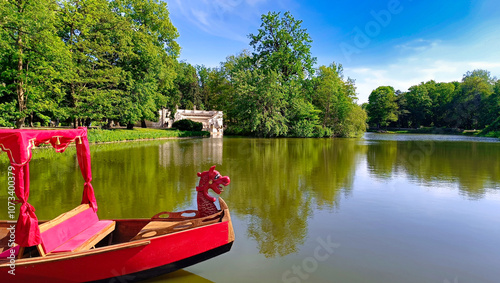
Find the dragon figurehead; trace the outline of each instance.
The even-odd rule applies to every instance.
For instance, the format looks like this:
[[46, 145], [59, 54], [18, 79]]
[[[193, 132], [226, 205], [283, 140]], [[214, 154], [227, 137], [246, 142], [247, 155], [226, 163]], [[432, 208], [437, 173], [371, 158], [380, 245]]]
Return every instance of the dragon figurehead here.
[[197, 198], [198, 210], [201, 217], [211, 215], [218, 212], [218, 210], [214, 203], [216, 200], [216, 198], [209, 195], [207, 190], [212, 189], [215, 193], [219, 194], [223, 191], [222, 186], [227, 186], [230, 182], [230, 178], [226, 176], [221, 176], [219, 172], [215, 170], [215, 164], [207, 171], [200, 173], [198, 172], [197, 174], [200, 178], [199, 184], [196, 188], [197, 192]]

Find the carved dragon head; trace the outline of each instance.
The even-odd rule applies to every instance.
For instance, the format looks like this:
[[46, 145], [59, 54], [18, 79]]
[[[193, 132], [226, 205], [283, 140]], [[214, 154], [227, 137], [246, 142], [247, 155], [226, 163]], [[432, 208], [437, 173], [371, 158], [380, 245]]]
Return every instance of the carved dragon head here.
[[221, 176], [219, 172], [215, 170], [215, 164], [207, 171], [200, 173], [198, 172], [197, 174], [200, 178], [199, 184], [196, 188], [197, 191], [202, 193], [206, 200], [213, 202], [215, 202], [217, 198], [212, 197], [208, 194], [208, 190], [211, 189], [216, 193], [219, 194], [223, 191], [222, 186], [227, 186], [230, 182], [230, 178], [226, 176]]

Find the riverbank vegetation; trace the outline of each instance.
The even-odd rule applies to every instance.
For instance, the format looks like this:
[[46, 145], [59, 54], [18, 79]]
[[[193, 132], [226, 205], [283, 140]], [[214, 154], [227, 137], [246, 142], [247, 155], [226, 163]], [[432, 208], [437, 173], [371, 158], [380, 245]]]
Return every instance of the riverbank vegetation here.
[[137, 123], [158, 120], [158, 110], [164, 108], [172, 109], [172, 117], [176, 108], [224, 111], [225, 133], [263, 137], [358, 137], [366, 131], [367, 121], [373, 127], [439, 127], [470, 129], [486, 129], [490, 134], [500, 130], [499, 125], [500, 83], [485, 70], [476, 70], [465, 75], [462, 82], [440, 83], [430, 81], [411, 87], [407, 92], [395, 91], [391, 86], [382, 86], [373, 91], [367, 104], [362, 107], [357, 104], [355, 80], [344, 76], [342, 65], [334, 62], [327, 66], [314, 67], [317, 60], [311, 53], [312, 39], [300, 20], [296, 20], [289, 12], [283, 13], [270, 12], [261, 16], [261, 26], [255, 33], [249, 34], [249, 49], [229, 56], [217, 67], [201, 66], [178, 60], [181, 48], [176, 41], [179, 35], [170, 20], [166, 2], [158, 0], [37, 0], [7, 0], [0, 3], [0, 126], [10, 127], [37, 126], [102, 126], [108, 128], [117, 123], [130, 129]]
[[174, 129], [154, 129], [134, 128], [133, 130], [127, 129], [113, 129], [109, 130], [99, 129], [88, 129], [88, 139], [90, 143], [114, 142], [121, 141], [126, 141], [144, 139], [178, 138], [187, 137], [209, 137], [211, 133], [203, 131], [182, 131]]
[[480, 130], [479, 134], [487, 136], [497, 136], [500, 131], [500, 82], [486, 70], [479, 69], [465, 73], [461, 82], [437, 83], [433, 80], [410, 87], [407, 92], [395, 91], [391, 86], [382, 86], [373, 91], [369, 97], [369, 102], [364, 106], [368, 113], [370, 127], [377, 129], [390, 127], [418, 129], [424, 127], [436, 129], [432, 131], [448, 131], [453, 128], [455, 132], [463, 132], [460, 130]]
[[144, 120], [158, 120], [158, 106], [165, 105], [176, 74], [174, 70], [180, 50], [176, 40], [179, 34], [170, 21], [166, 3], [159, 1], [133, 0], [72, 0], [64, 1], [42, 0], [8, 0], [0, 2], [0, 112], [0, 126], [15, 126], [20, 129], [26, 123], [31, 126], [38, 121], [42, 125], [49, 125], [51, 121], [59, 124], [90, 125], [92, 121], [97, 122], [114, 120], [131, 128], [137, 122]]
[[158, 110], [162, 108], [179, 109], [224, 110], [228, 133], [266, 137], [299, 137], [360, 136], [366, 128], [364, 111], [356, 103], [354, 80], [343, 78], [342, 65], [334, 64], [320, 67], [317, 73], [313, 66], [316, 62], [310, 51], [312, 41], [308, 33], [290, 13], [269, 13], [262, 16], [262, 24], [257, 33], [249, 35], [251, 51], [229, 56], [219, 67], [209, 68], [178, 61], [180, 47], [176, 41], [179, 34], [170, 21], [166, 3], [156, 0], [87, 0], [51, 1], [8, 0], [0, 3], [0, 126], [24, 126], [75, 125], [105, 124], [110, 127], [113, 120], [132, 129], [135, 123], [158, 119]]

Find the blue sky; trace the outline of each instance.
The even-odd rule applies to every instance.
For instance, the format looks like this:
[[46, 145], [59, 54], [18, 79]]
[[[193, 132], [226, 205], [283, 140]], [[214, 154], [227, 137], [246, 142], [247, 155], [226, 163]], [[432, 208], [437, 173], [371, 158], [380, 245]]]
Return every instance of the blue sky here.
[[172, 21], [180, 33], [178, 42], [182, 48], [180, 58], [194, 65], [217, 66], [228, 56], [237, 54], [246, 49], [250, 50], [248, 34], [257, 32], [261, 22], [261, 15], [271, 11], [290, 11], [295, 18], [303, 21], [302, 27], [306, 28], [312, 39], [312, 55], [317, 57], [317, 67], [335, 62], [343, 64], [345, 76], [356, 80], [359, 103], [367, 102], [370, 91], [382, 85], [390, 85], [403, 91], [416, 84], [433, 79], [439, 82], [460, 81], [464, 73], [478, 68], [489, 70], [493, 76], [500, 77], [500, 1], [494, 0], [462, 1], [443, 0], [439, 1], [417, 0], [346, 1], [342, 0], [319, 1], [273, 0], [164, 0], [168, 5]]

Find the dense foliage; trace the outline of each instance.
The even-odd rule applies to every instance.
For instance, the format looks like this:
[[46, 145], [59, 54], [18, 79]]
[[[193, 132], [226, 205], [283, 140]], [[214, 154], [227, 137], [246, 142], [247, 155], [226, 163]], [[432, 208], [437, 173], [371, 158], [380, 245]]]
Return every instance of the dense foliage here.
[[72, 121], [75, 125], [110, 119], [130, 125], [140, 120], [157, 120], [157, 110], [168, 103], [168, 90], [172, 88], [176, 74], [174, 68], [180, 49], [175, 40], [178, 36], [176, 28], [171, 24], [166, 4], [158, 0], [68, 0], [64, 1], [42, 0], [8, 0], [0, 2], [0, 108], [1, 112], [0, 125], [11, 126], [15, 120], [16, 127], [22, 127], [27, 117], [31, 126], [35, 120], [45, 125], [50, 121]]
[[464, 129], [486, 129], [490, 131], [500, 131], [500, 81], [493, 77], [485, 70], [475, 70], [465, 73], [461, 82], [437, 83], [433, 80], [410, 87], [407, 92], [394, 92], [393, 87], [380, 87], [370, 95], [369, 102], [366, 106], [368, 113], [370, 125], [374, 127], [387, 126], [392, 126], [405, 128], [434, 127], [459, 128]]
[[369, 102], [366, 107], [369, 117], [369, 123], [374, 124], [378, 127], [383, 126], [387, 126], [390, 122], [397, 121], [397, 106], [395, 92], [393, 87], [389, 86], [381, 86], [376, 89], [370, 94], [369, 98]]
[[[225, 61], [217, 68], [196, 67], [199, 80], [197, 84], [192, 81], [184, 85], [190, 86], [182, 91], [175, 91], [183, 96], [177, 99], [181, 101], [184, 97], [191, 96], [190, 101], [199, 109], [214, 109], [223, 110], [225, 115], [226, 133], [264, 137], [329, 137], [333, 136], [350, 137], [360, 136], [366, 130], [366, 113], [356, 102], [354, 80], [344, 79], [342, 66], [334, 63], [327, 67], [322, 65], [317, 71], [312, 67], [317, 60], [310, 53], [311, 38], [302, 26], [302, 21], [295, 20], [290, 13], [270, 13], [262, 16], [262, 23], [258, 33], [249, 35], [251, 51], [244, 51], [240, 54], [228, 56]], [[189, 107], [189, 103], [181, 103], [182, 106]], [[193, 78], [194, 74], [184, 77]], [[183, 86], [178, 84], [179, 89]]]
[[311, 55], [311, 38], [301, 20], [296, 20], [289, 12], [283, 13], [270, 12], [261, 16], [261, 25], [255, 34], [249, 34], [249, 49], [228, 57], [217, 67], [211, 68], [177, 60], [181, 47], [176, 43], [177, 31], [170, 21], [166, 3], [158, 0], [6, 0], [0, 3], [0, 126], [12, 126], [60, 124], [89, 125], [94, 123], [111, 126], [112, 120], [130, 128], [139, 121], [145, 126], [145, 120], [157, 121], [159, 108], [170, 108], [174, 114], [176, 108], [224, 111], [226, 133], [264, 137], [355, 137], [363, 134], [368, 123], [374, 127], [414, 127], [427, 126], [498, 130], [500, 126], [500, 82], [483, 69], [465, 73], [462, 82], [438, 83], [431, 81], [410, 87], [407, 92], [396, 91], [390, 86], [379, 87], [371, 93], [368, 104], [362, 107], [357, 104], [355, 81], [344, 77], [342, 65], [334, 63], [314, 69], [316, 58]]
[[201, 131], [203, 127], [203, 124], [199, 122], [197, 122], [187, 119], [183, 119], [173, 123], [172, 127], [182, 131]]
[[[64, 1], [42, 0], [7, 0], [0, 3], [0, 94], [1, 126], [23, 127], [26, 117], [28, 125], [48, 125], [50, 121], [78, 125], [88, 125], [93, 121], [101, 124], [114, 121], [132, 128], [135, 123], [156, 119], [159, 108], [215, 109], [224, 111], [228, 133], [266, 137], [324, 137], [337, 136], [350, 137], [362, 135], [366, 127], [366, 113], [356, 103], [354, 80], [343, 78], [342, 66], [334, 63], [328, 67], [322, 65], [317, 71], [312, 66], [317, 62], [310, 52], [312, 40], [300, 20], [296, 20], [289, 12], [283, 14], [271, 12], [262, 16], [262, 23], [256, 34], [249, 34], [251, 50], [230, 56], [218, 68], [209, 68], [176, 61], [181, 49], [175, 41], [178, 36], [176, 28], [171, 24], [166, 4], [158, 0], [68, 0]], [[181, 124], [175, 126], [192, 129], [192, 125]]]

